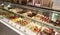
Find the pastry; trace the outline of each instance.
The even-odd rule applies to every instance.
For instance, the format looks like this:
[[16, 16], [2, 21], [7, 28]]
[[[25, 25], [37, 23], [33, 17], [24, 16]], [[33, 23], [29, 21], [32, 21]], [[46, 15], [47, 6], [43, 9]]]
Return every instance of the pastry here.
[[28, 16], [26, 15], [33, 13], [30, 11], [26, 11], [28, 12], [23, 13], [23, 15]]
[[21, 20], [23, 19], [19, 17], [15, 15], [16, 16], [9, 16], [8, 19], [13, 20], [11, 21], [16, 22]]
[[38, 13], [29, 11], [23, 14], [26, 16], [31, 17], [32, 17], [36, 15]]
[[24, 9], [23, 10], [23, 11], [17, 13], [22, 14], [28, 12], [28, 10]]
[[0, 8], [4, 8], [4, 4], [2, 4], [1, 3]]
[[41, 28], [38, 28], [38, 26], [34, 26], [30, 28], [32, 31], [38, 33], [36, 32], [40, 32]]
[[29, 22], [25, 20], [19, 20], [21, 21], [17, 21], [17, 23], [23, 26], [26, 26]]
[[53, 29], [49, 28], [45, 28], [43, 31], [44, 34], [49, 35], [55, 35], [55, 31], [54, 33]]
[[23, 9], [17, 8], [13, 9], [8, 10], [11, 11], [15, 13], [23, 11]]

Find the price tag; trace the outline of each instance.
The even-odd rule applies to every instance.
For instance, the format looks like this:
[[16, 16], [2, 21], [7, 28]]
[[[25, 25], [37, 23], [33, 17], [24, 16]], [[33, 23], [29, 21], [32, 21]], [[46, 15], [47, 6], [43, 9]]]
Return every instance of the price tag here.
[[4, 20], [2, 21], [9, 22], [9, 20], [5, 18], [1, 20]]
[[20, 30], [23, 31], [25, 31], [25, 27], [23, 27], [21, 26]]
[[15, 26], [16, 26], [16, 23], [12, 22], [12, 25]]
[[11, 20], [10, 19], [9, 24], [12, 24]]
[[16, 28], [19, 29], [20, 27], [20, 25], [16, 24]]

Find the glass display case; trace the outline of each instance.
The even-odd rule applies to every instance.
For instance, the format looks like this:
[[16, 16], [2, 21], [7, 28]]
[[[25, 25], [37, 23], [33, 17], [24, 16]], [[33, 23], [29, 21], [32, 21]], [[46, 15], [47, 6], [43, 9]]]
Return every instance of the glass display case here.
[[[1, 12], [0, 12], [0, 17], [2, 15], [5, 18], [5, 20], [7, 19], [7, 20], [12, 21], [14, 23], [10, 25], [13, 25], [15, 29], [16, 28], [16, 24], [18, 24], [19, 26], [17, 26], [18, 30], [20, 30], [23, 31], [23, 33], [26, 33], [27, 35], [39, 35], [39, 34], [41, 35], [42, 34], [42, 35], [45, 35], [46, 34], [46, 35], [58, 35], [55, 33], [58, 32], [59, 35], [60, 35], [59, 33], [60, 33], [60, 12], [58, 10], [52, 10], [52, 9], [44, 9], [45, 8], [31, 7], [31, 6], [26, 6], [26, 5], [18, 5], [18, 4], [12, 4], [12, 3], [4, 2], [0, 4], [0, 7], [1, 7], [0, 9], [2, 9], [0, 10]], [[17, 23], [15, 24], [15, 23]], [[23, 28], [21, 29], [21, 28]], [[28, 33], [28, 32], [30, 32]], [[2, 10], [2, 11], [1, 10]], [[4, 12], [3, 12], [4, 11]], [[5, 11], [6, 11], [6, 12]], [[6, 21], [5, 22], [6, 22]], [[32, 33], [32, 34], [31, 33]]]

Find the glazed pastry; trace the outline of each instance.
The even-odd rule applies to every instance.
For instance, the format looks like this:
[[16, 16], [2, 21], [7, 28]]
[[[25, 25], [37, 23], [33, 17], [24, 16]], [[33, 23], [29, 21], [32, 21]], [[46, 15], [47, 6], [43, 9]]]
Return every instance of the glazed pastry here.
[[45, 28], [43, 31], [44, 34], [49, 35], [55, 35], [55, 31], [54, 33], [53, 29], [49, 28]]
[[36, 15], [37, 14], [32, 12], [32, 14], [28, 14], [29, 17], [32, 17]]
[[16, 18], [11, 20], [14, 22], [17, 22], [22, 20], [22, 18]]
[[42, 29], [38, 28], [38, 26], [34, 26], [30, 28], [32, 31], [37, 33], [41, 31], [40, 30]]
[[44, 18], [42, 15], [38, 14], [35, 16], [31, 18], [38, 20], [42, 20], [43, 21], [42, 19]]
[[29, 11], [24, 9], [23, 11], [17, 13], [22, 14], [27, 12]]
[[23, 13], [23, 15], [28, 16], [26, 15], [33, 13], [30, 11]]
[[21, 21], [17, 21], [17, 23], [23, 26], [26, 26], [29, 22], [25, 20], [19, 20]]
[[4, 8], [4, 4], [2, 4], [1, 3], [0, 8]]
[[11, 11], [15, 13], [23, 11], [23, 9], [15, 8], [16, 9], [12, 9], [8, 10]]
[[23, 14], [26, 16], [31, 17], [32, 17], [36, 15], [38, 13], [29, 11]]

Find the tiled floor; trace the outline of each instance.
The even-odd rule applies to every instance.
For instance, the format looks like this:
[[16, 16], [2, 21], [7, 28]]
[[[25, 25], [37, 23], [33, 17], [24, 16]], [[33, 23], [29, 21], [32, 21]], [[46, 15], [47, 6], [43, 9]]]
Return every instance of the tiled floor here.
[[18, 34], [6, 26], [1, 23], [0, 24], [0, 35], [20, 35]]

